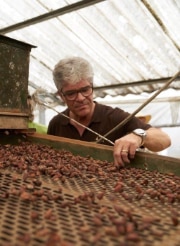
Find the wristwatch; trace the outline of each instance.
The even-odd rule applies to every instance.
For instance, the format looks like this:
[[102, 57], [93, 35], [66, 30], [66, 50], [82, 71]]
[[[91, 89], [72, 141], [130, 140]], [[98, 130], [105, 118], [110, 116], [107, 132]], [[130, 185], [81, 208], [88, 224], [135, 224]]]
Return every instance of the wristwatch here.
[[136, 135], [141, 137], [142, 140], [140, 146], [143, 146], [145, 139], [147, 135], [146, 131], [142, 129], [139, 128], [134, 130], [133, 131], [132, 133]]

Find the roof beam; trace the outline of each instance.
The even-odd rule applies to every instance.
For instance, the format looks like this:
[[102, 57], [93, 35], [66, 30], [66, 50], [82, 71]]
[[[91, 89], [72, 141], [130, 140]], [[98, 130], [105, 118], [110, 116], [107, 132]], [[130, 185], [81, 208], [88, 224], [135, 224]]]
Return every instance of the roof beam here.
[[[104, 86], [96, 87], [93, 88], [95, 92], [96, 91], [103, 89], [103, 90], [112, 89], [114, 88], [115, 89], [119, 88], [132, 87], [136, 86], [149, 85], [162, 83], [166, 83], [167, 81], [171, 79], [171, 77], [167, 77], [169, 78], [160, 79], [146, 80], [139, 81], [135, 82], [124, 83], [114, 84]], [[172, 82], [179, 82], [180, 78], [180, 76], [179, 76]]]
[[153, 17], [157, 22], [165, 34], [167, 34], [169, 39], [171, 39], [171, 40], [178, 50], [179, 50], [179, 46], [178, 43], [174, 42], [176, 41], [171, 38], [171, 35], [169, 35], [168, 34], [166, 28], [166, 27], [163, 23], [163, 22], [159, 17], [157, 13], [156, 14], [155, 10], [153, 10], [147, 0], [141, 0], [141, 1], [149, 11]]
[[3, 34], [18, 30], [26, 27], [32, 25], [37, 24], [41, 22], [46, 21], [48, 20], [59, 16], [68, 13], [84, 8], [106, 0], [84, 0], [64, 7], [47, 13], [22, 22], [0, 29], [0, 34]]

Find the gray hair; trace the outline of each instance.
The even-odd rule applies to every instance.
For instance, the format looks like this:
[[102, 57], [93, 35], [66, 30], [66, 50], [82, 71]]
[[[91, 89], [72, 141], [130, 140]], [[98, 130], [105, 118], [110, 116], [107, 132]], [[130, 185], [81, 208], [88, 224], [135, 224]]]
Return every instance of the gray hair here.
[[84, 79], [88, 80], [91, 83], [93, 83], [93, 75], [94, 77], [93, 69], [89, 62], [83, 58], [79, 57], [71, 57], [60, 60], [55, 66], [53, 72], [53, 76], [54, 82], [58, 90], [60, 90], [65, 83], [74, 84], [75, 84]]

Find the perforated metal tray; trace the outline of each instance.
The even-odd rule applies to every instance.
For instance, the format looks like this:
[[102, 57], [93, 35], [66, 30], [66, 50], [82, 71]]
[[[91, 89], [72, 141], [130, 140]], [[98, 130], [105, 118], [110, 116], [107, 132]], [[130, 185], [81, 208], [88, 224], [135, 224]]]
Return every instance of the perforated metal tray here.
[[[100, 169], [94, 170], [88, 167], [94, 166], [92, 157], [79, 157], [76, 159], [71, 153], [60, 151], [58, 161], [55, 157], [57, 154], [54, 149], [38, 144], [33, 144], [34, 148], [30, 151], [31, 145], [20, 147], [11, 145], [1, 146], [0, 157], [0, 234], [0, 245], [4, 246], [27, 245], [37, 246], [46, 245], [78, 245], [82, 246], [91, 245], [100, 245], [117, 246], [121, 245], [164, 246], [180, 246], [179, 204], [180, 206], [180, 177], [173, 174], [163, 174], [156, 171], [151, 171], [134, 168], [127, 168], [119, 170], [114, 169], [113, 164], [106, 161], [96, 161], [95, 166], [99, 165]], [[81, 171], [81, 175], [74, 176], [66, 170], [58, 169], [59, 162], [64, 165], [72, 165]], [[46, 163], [44, 156], [50, 150], [52, 159]], [[52, 166], [56, 166], [59, 171], [52, 175]], [[46, 169], [41, 168], [45, 163], [47, 164]], [[35, 153], [36, 147], [39, 154]], [[42, 158], [37, 159], [38, 155]], [[36, 175], [33, 174], [36, 169]]]

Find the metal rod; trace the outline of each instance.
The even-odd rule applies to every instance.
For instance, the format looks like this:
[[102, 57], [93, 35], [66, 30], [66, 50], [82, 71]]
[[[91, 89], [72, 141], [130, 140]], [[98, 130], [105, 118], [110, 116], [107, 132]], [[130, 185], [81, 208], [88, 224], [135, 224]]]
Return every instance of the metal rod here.
[[[161, 88], [153, 95], [147, 100], [131, 114], [116, 126], [104, 135], [104, 137], [106, 137], [118, 129], [123, 126], [130, 120], [141, 110], [159, 94], [165, 89], [180, 75], [180, 71], [178, 71], [171, 79], [166, 82], [168, 83], [164, 83], [166, 84]], [[101, 140], [101, 138], [96, 141], [98, 144]]]

